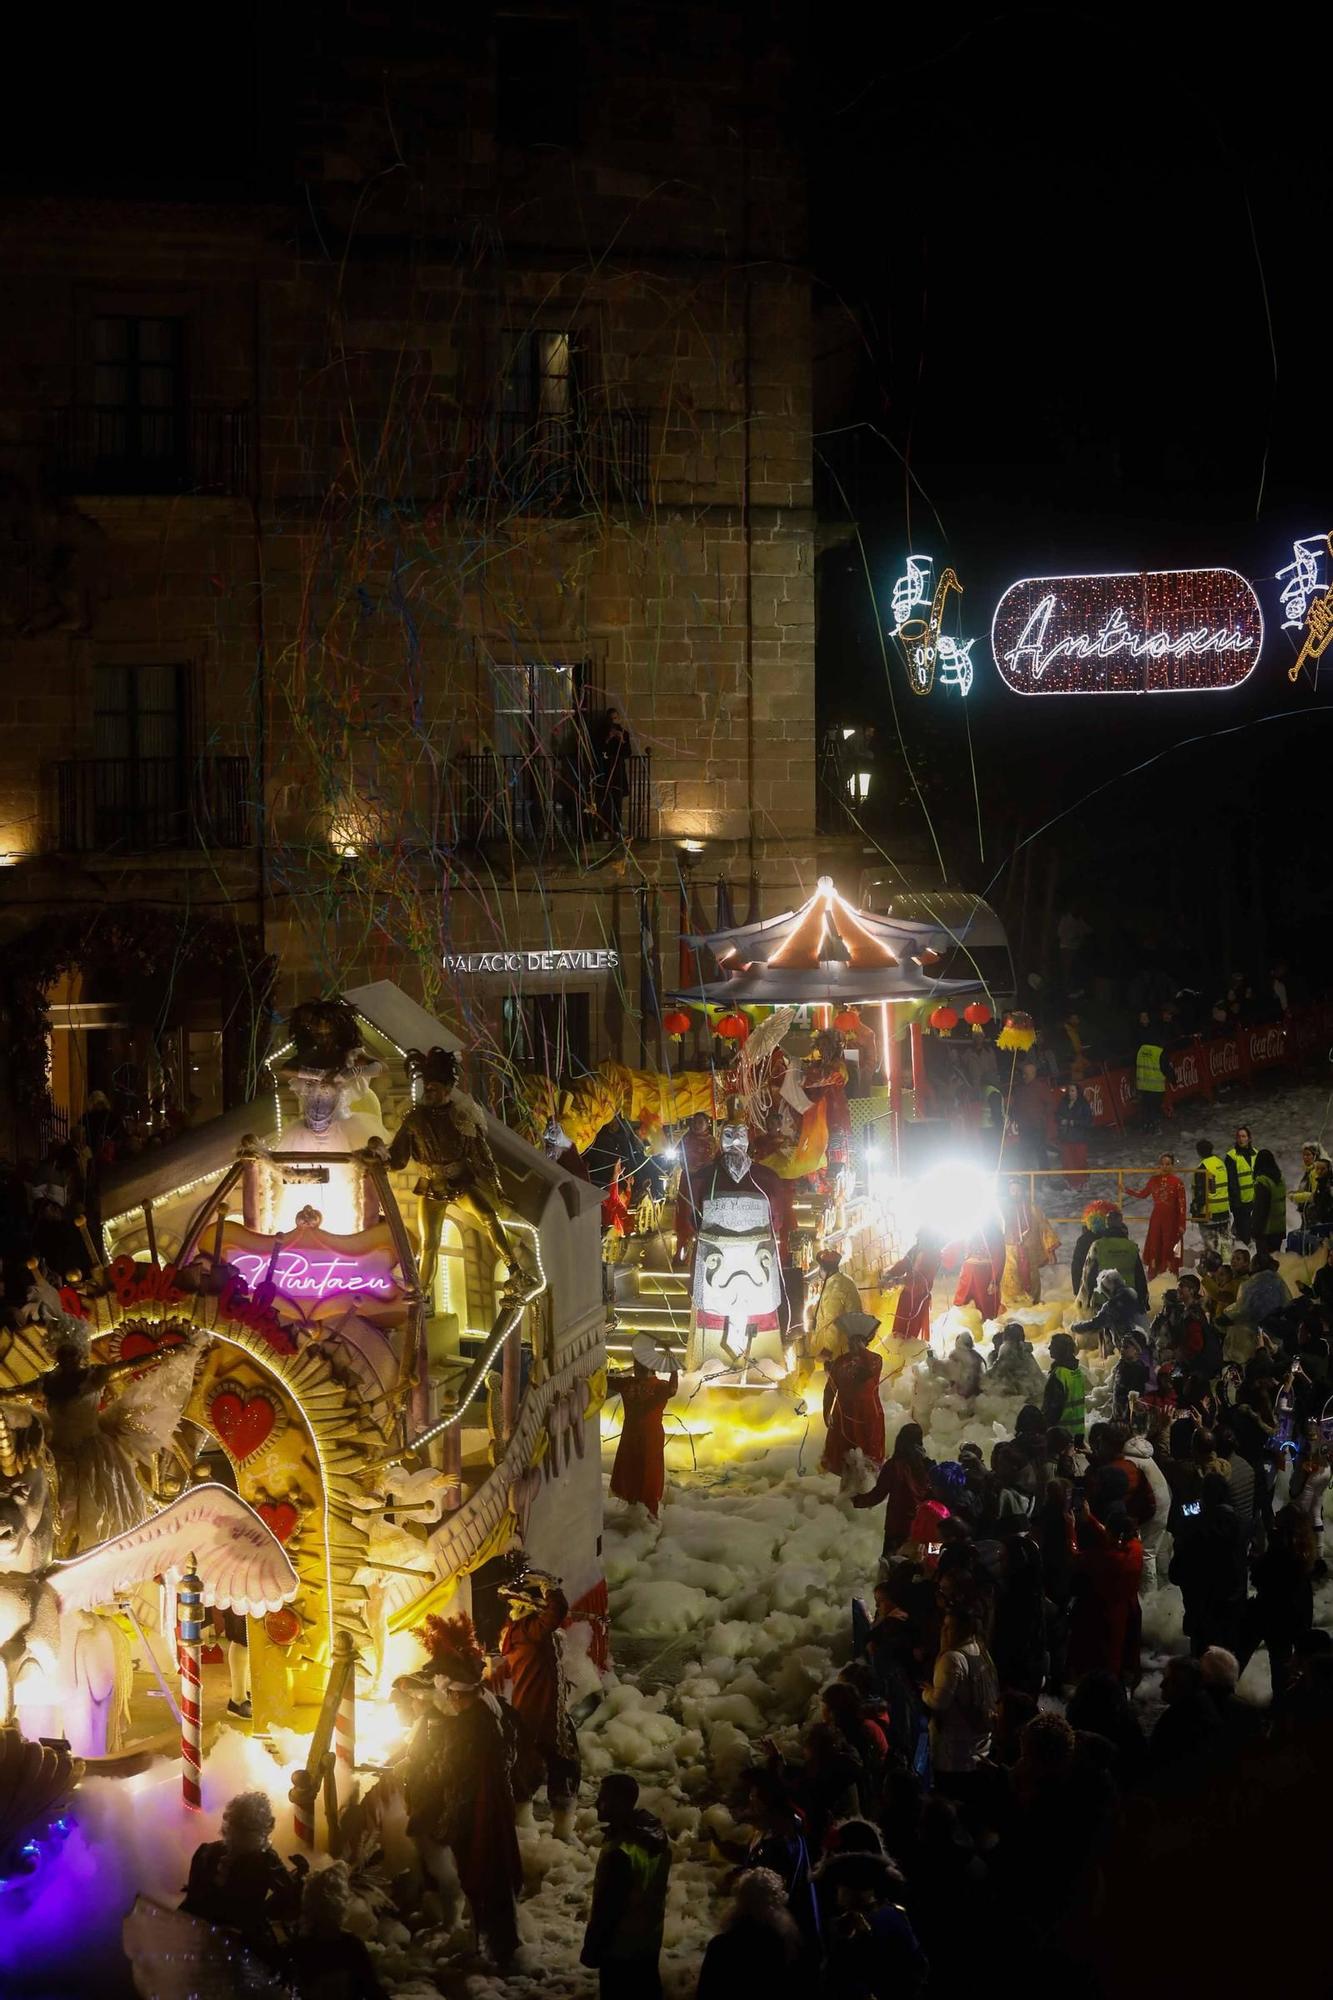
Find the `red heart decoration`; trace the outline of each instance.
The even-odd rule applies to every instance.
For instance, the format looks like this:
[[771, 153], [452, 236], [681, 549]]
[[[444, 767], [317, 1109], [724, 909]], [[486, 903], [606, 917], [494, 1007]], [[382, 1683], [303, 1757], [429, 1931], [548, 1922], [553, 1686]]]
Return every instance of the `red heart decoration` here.
[[214, 1396], [209, 1406], [210, 1423], [233, 1459], [240, 1464], [256, 1453], [267, 1441], [274, 1429], [276, 1413], [273, 1403], [262, 1391], [255, 1391], [244, 1397], [234, 1390], [224, 1390]]
[[293, 1533], [299, 1521], [299, 1510], [291, 1502], [264, 1502], [259, 1504], [255, 1510], [280, 1543], [285, 1543]]

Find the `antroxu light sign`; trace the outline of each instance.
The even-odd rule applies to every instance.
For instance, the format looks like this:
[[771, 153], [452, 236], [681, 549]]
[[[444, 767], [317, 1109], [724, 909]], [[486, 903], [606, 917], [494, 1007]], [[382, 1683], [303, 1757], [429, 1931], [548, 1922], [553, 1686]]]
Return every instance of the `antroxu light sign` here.
[[1193, 693], [1238, 687], [1258, 664], [1265, 632], [1257, 595], [1245, 579], [1228, 568], [1022, 579], [1008, 587], [992, 619], [992, 650], [999, 675], [1013, 691], [1027, 695]]

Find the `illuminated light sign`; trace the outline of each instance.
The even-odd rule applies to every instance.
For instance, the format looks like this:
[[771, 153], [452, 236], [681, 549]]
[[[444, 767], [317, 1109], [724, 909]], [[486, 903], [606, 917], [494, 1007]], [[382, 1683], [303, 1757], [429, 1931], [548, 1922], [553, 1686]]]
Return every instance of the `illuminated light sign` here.
[[999, 602], [992, 622], [991, 643], [997, 670], [1010, 689], [1024, 695], [1192, 693], [1239, 687], [1259, 663], [1264, 633], [1262, 611], [1251, 584], [1231, 569], [1207, 569], [1022, 579], [1009, 587]]
[[610, 972], [618, 969], [621, 960], [616, 949], [544, 949], [511, 951], [484, 951], [444, 955], [444, 967], [451, 973], [469, 975], [481, 974]]
[[[932, 692], [938, 667], [940, 685], [965, 697], [971, 689], [974, 673], [971, 651], [976, 639], [961, 641], [941, 632], [943, 616], [949, 593], [963, 594], [953, 567], [946, 567], [932, 588], [931, 580], [934, 558], [907, 556], [905, 574], [894, 582], [891, 600], [894, 622], [892, 633], [902, 648], [913, 693], [925, 696]], [[914, 615], [925, 609], [926, 616]]]
[[1282, 629], [1304, 634], [1301, 650], [1289, 671], [1289, 680], [1295, 683], [1305, 663], [1318, 661], [1333, 637], [1333, 533], [1299, 539], [1293, 543], [1293, 562], [1277, 572], [1277, 582], [1285, 582], [1279, 601], [1285, 613]]
[[331, 1297], [362, 1295], [385, 1299], [396, 1298], [399, 1289], [383, 1256], [377, 1264], [373, 1256], [344, 1257], [332, 1252], [280, 1250], [270, 1269], [269, 1255], [231, 1249], [226, 1252], [224, 1260], [253, 1288], [268, 1279], [279, 1294], [299, 1304], [314, 1304]]

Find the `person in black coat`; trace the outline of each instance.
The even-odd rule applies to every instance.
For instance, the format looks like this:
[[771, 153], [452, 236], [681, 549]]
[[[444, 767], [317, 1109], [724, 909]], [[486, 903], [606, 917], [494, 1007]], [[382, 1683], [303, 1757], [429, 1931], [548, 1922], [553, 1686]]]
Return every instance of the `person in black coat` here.
[[220, 1840], [201, 1844], [192, 1856], [187, 1887], [180, 1909], [188, 1915], [238, 1932], [256, 1955], [275, 1965], [279, 1954], [272, 1924], [292, 1922], [301, 1904], [301, 1877], [307, 1866], [301, 1857], [301, 1872], [288, 1868], [270, 1844], [275, 1821], [270, 1801], [261, 1790], [235, 1795], [224, 1809]]
[[1179, 1586], [1184, 1600], [1184, 1628], [1190, 1639], [1191, 1654], [1197, 1659], [1209, 1646], [1221, 1646], [1234, 1653], [1238, 1650], [1247, 1591], [1244, 1547], [1227, 1479], [1218, 1472], [1209, 1472], [1202, 1480], [1199, 1498], [1197, 1514], [1182, 1514], [1171, 1562], [1171, 1581]]
[[1253, 1564], [1254, 1599], [1246, 1606], [1245, 1641], [1238, 1655], [1242, 1668], [1259, 1644], [1267, 1646], [1274, 1699], [1280, 1697], [1286, 1686], [1295, 1649], [1314, 1624], [1313, 1575], [1317, 1550], [1312, 1525], [1302, 1510], [1288, 1504], [1277, 1515], [1267, 1549]]

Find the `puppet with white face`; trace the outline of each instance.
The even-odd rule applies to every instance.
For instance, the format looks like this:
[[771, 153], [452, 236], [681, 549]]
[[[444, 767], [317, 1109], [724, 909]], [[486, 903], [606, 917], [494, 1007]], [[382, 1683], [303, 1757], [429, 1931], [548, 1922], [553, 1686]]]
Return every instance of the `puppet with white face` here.
[[778, 1324], [782, 1295], [781, 1265], [770, 1200], [749, 1157], [749, 1133], [743, 1122], [723, 1126], [720, 1157], [710, 1169], [701, 1205], [693, 1289], [695, 1316], [694, 1367], [721, 1362], [721, 1374], [737, 1379], [778, 1380], [788, 1369]]

